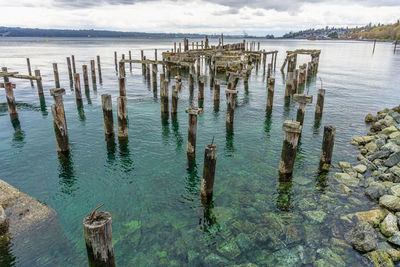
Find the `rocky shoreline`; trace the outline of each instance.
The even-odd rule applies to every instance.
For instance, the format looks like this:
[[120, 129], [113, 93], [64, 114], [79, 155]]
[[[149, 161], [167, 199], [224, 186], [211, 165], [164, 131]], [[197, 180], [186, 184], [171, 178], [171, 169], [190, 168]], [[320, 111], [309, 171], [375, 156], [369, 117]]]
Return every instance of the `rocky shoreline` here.
[[359, 164], [352, 166], [346, 162], [339, 162], [339, 167], [341, 171], [334, 174], [334, 179], [350, 190], [355, 187], [362, 188], [365, 194], [374, 205], [372, 209], [344, 215], [341, 218], [343, 222], [350, 222], [350, 226], [344, 237], [347, 242], [356, 250], [360, 252], [371, 265], [380, 266], [394, 266], [396, 262], [400, 262], [400, 147], [400, 106], [379, 111], [376, 116], [368, 114], [364, 120], [371, 125], [370, 130], [366, 136], [354, 136], [351, 144], [357, 146], [361, 153], [357, 157]]

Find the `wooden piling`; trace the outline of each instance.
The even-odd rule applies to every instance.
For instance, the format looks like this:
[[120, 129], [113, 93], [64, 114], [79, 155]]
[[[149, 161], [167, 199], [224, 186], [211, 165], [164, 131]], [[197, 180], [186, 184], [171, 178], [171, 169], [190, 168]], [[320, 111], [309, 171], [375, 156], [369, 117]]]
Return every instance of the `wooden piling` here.
[[329, 170], [329, 165], [330, 167], [333, 151], [335, 134], [336, 132], [336, 127], [332, 125], [328, 125], [324, 127], [324, 132], [322, 144], [322, 150], [320, 158], [320, 165], [319, 163], [320, 170]]
[[97, 89], [96, 73], [95, 68], [95, 60], [90, 60], [91, 70], [92, 86], [94, 91], [98, 90]]
[[325, 90], [326, 89], [319, 89], [318, 92], [317, 101], [315, 111], [315, 117], [317, 118], [322, 116], [324, 104]]
[[[130, 49], [128, 53], [129, 59], [130, 60], [132, 60], [131, 50]], [[129, 62], [130, 70], [131, 73], [132, 71], [132, 62]]]
[[119, 84], [119, 88], [120, 96], [126, 96], [125, 80], [125, 78], [124, 77], [120, 77], [118, 78]]
[[267, 103], [266, 107], [268, 112], [271, 112], [273, 107], [274, 90], [275, 82], [275, 78], [270, 78], [268, 81], [268, 88]]
[[217, 153], [218, 149], [216, 145], [210, 144], [212, 145], [207, 145], [205, 148], [204, 163], [203, 170], [203, 174], [201, 186], [201, 197], [203, 204], [207, 204], [211, 203], [213, 194], [213, 188], [215, 176]]
[[144, 58], [145, 60], [144, 52], [145, 51], [141, 50], [141, 54], [142, 66], [142, 74], [145, 75], [146, 74], [145, 65], [143, 62]]
[[194, 77], [192, 73], [193, 72], [190, 72], [189, 77], [189, 90], [192, 94], [193, 93], [194, 87]]
[[114, 135], [113, 115], [112, 108], [112, 102], [111, 95], [107, 94], [104, 94], [100, 97], [102, 97], [102, 105], [104, 121], [104, 129], [106, 137], [113, 137]]
[[152, 78], [153, 88], [157, 88], [157, 64], [152, 64]]
[[[28, 75], [31, 76], [32, 74], [31, 66], [30, 61], [30, 59], [28, 58], [26, 58], [28, 71]], [[31, 86], [33, 86], [33, 80], [30, 80]]]
[[60, 88], [59, 74], [58, 71], [57, 63], [53, 63], [53, 70], [54, 74], [55, 86], [56, 88]]
[[117, 110], [118, 122], [118, 126], [117, 130], [118, 138], [127, 138], [128, 136], [128, 126], [127, 107], [127, 99], [125, 96], [121, 96], [117, 98]]
[[299, 103], [299, 108], [298, 106], [296, 121], [303, 125], [305, 112], [306, 104], [312, 103], [313, 99], [313, 97], [312, 95], [300, 94], [296, 94], [292, 97], [294, 101]]
[[196, 144], [197, 126], [197, 118], [198, 114], [202, 113], [204, 111], [200, 108], [194, 107], [193, 106], [187, 109], [186, 110], [186, 114], [187, 112], [189, 116], [188, 129], [188, 133], [187, 150], [187, 154], [191, 156], [195, 155]]
[[285, 180], [290, 179], [292, 174], [295, 160], [298, 142], [299, 137], [301, 133], [302, 127], [299, 122], [295, 121], [286, 120], [283, 125], [282, 130], [285, 131], [280, 161], [279, 166], [279, 173], [281, 180]]
[[75, 59], [74, 55], [71, 55], [72, 67], [73, 73], [76, 73], [76, 68]]
[[150, 64], [146, 64], [146, 78], [149, 82], [150, 81], [151, 75]]
[[88, 74], [87, 65], [82, 65], [83, 74], [84, 82], [85, 90], [89, 90], [89, 79]]
[[118, 73], [118, 60], [117, 53], [115, 50], [114, 54], [114, 58], [115, 68], [116, 73]]
[[218, 80], [215, 81], [214, 92], [214, 101], [219, 101], [220, 99], [220, 81]]
[[4, 84], [6, 96], [8, 107], [8, 111], [12, 122], [13, 121], [17, 119], [18, 119], [18, 113], [13, 90], [15, 85], [9, 82], [4, 83]]
[[268, 80], [271, 76], [271, 74], [272, 64], [270, 63], [268, 64], [267, 75], [267, 82]]
[[161, 100], [161, 113], [164, 114], [168, 114], [169, 111], [168, 106], [169, 90], [168, 85], [168, 81], [166, 80], [164, 80], [163, 85], [160, 90]]
[[83, 221], [84, 233], [85, 240], [88, 258], [89, 266], [93, 266], [115, 267], [114, 252], [113, 248], [112, 235], [112, 221], [111, 214], [107, 212], [100, 211], [90, 215], [86, 216]]
[[35, 75], [35, 76], [39, 76], [41, 78], [36, 80], [37, 84], [37, 88], [39, 96], [40, 97], [44, 96], [43, 89], [42, 80], [40, 70], [36, 70], [34, 71]]
[[100, 57], [101, 56], [97, 55], [97, 61], [98, 71], [99, 79], [99, 83], [102, 84], [102, 77], [101, 66]]
[[374, 41], [373, 48], [373, 52], [374, 54], [376, 43], [376, 39]]
[[125, 69], [125, 63], [121, 61], [119, 63], [119, 77], [124, 77], [126, 76]]
[[202, 77], [200, 77], [198, 83], [198, 99], [200, 100], [204, 100], [204, 78]]
[[235, 90], [226, 89], [225, 94], [226, 92], [227, 98], [227, 103], [226, 120], [226, 124], [233, 125], [234, 117], [234, 113], [236, 101], [236, 99], [235, 99], [238, 92], [239, 91]]
[[176, 86], [172, 86], [172, 92], [171, 109], [171, 115], [173, 116], [177, 114], [178, 110], [178, 91], [179, 91]]
[[[73, 84], [73, 80], [72, 69], [70, 57], [67, 57], [66, 59], [67, 61], [67, 63], [68, 73], [71, 86]], [[30, 73], [29, 75], [31, 75]]]
[[290, 95], [292, 91], [293, 85], [292, 86], [293, 78], [293, 72], [288, 72], [287, 77], [286, 85], [285, 90], [285, 97], [286, 99], [290, 98]]
[[61, 88], [50, 89], [50, 92], [54, 99], [54, 103], [51, 107], [53, 118], [54, 131], [55, 131], [57, 151], [60, 152], [68, 152], [70, 149], [68, 138], [67, 126], [64, 108], [63, 101], [63, 96], [65, 93], [65, 89]]
[[82, 97], [81, 88], [80, 77], [79, 73], [75, 73], [74, 76], [75, 92], [76, 101], [78, 105], [81, 104], [82, 104]]

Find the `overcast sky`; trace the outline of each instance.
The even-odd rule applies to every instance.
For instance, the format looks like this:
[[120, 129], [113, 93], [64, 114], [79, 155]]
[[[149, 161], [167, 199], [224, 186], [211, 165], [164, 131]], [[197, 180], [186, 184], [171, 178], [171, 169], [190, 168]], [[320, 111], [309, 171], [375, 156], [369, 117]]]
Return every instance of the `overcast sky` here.
[[248, 34], [257, 35], [273, 34], [279, 36], [286, 32], [291, 31], [329, 26], [351, 26], [364, 25], [370, 23], [391, 23], [400, 18], [400, 0], [351, 0], [347, 1], [321, 0], [276, 0], [272, 1], [264, 0], [247, 1], [243, 0], [178, 0], [172, 1], [144, 0], [5, 0], [0, 0], [0, 26], [10, 26], [67, 29], [97, 29], [150, 32], [209, 33], [225, 33], [242, 34], [245, 30]]

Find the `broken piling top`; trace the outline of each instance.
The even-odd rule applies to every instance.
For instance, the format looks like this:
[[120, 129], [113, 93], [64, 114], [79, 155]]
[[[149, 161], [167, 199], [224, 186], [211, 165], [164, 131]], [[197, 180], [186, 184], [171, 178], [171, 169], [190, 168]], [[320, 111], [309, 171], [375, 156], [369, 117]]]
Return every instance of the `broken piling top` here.
[[203, 111], [203, 109], [201, 108], [196, 107], [192, 106], [192, 107], [186, 109], [186, 113], [193, 115], [197, 115], [202, 113]]
[[312, 95], [300, 94], [294, 94], [293, 99], [294, 101], [299, 103], [303, 103], [307, 104], [308, 103], [312, 103], [313, 99], [313, 96]]
[[302, 129], [300, 122], [288, 120], [285, 120], [285, 121], [282, 127], [282, 130], [286, 132], [297, 133], [301, 133]]
[[227, 94], [237, 94], [238, 92], [238, 90], [236, 90], [226, 89], [225, 92]]
[[61, 96], [66, 94], [66, 92], [64, 88], [52, 88], [54, 89], [50, 89], [50, 95], [54, 97]]

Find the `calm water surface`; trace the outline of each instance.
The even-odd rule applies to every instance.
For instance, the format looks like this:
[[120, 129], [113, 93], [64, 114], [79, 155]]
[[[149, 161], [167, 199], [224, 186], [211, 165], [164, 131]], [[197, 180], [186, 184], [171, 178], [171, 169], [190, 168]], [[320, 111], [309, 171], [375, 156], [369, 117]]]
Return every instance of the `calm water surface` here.
[[[0, 66], [6, 66], [12, 71], [27, 73], [25, 57], [30, 57], [32, 69], [40, 68], [43, 78], [46, 104], [41, 106], [36, 90], [26, 80], [13, 80], [17, 85], [15, 92], [22, 131], [15, 131], [9, 119], [4, 89], [0, 91], [0, 178], [56, 210], [60, 225], [42, 235], [32, 235], [32, 240], [11, 245], [1, 249], [1, 259], [17, 266], [87, 266], [86, 250], [83, 237], [82, 220], [96, 206], [105, 202], [104, 209], [112, 213], [114, 247], [117, 264], [121, 266], [211, 266], [250, 263], [266, 266], [298, 266], [331, 257], [330, 251], [339, 254], [346, 265], [361, 266], [359, 254], [348, 247], [338, 244], [347, 226], [339, 216], [371, 207], [369, 203], [356, 189], [351, 198], [334, 193], [333, 179], [318, 176], [317, 171], [324, 124], [334, 124], [337, 129], [333, 162], [344, 160], [354, 162], [357, 151], [348, 144], [352, 136], [364, 134], [368, 128], [362, 121], [366, 113], [398, 105], [400, 97], [400, 53], [394, 54], [390, 43], [379, 43], [372, 55], [372, 44], [367, 42], [268, 40], [261, 40], [261, 49], [279, 51], [277, 65], [274, 104], [272, 115], [266, 115], [265, 109], [267, 94], [265, 77], [254, 70], [249, 82], [249, 89], [245, 90], [241, 80], [238, 86], [239, 92], [233, 132], [225, 129], [226, 102], [222, 96], [219, 108], [214, 107], [213, 92], [206, 80], [204, 110], [198, 121], [196, 161], [188, 162], [186, 155], [188, 117], [184, 110], [189, 106], [188, 77], [183, 76], [183, 88], [179, 96], [178, 119], [161, 122], [159, 91], [155, 94], [141, 74], [141, 65], [135, 64], [131, 73], [126, 65], [129, 127], [129, 143], [105, 143], [100, 94], [112, 94], [115, 123], [116, 119], [116, 99], [119, 93], [113, 58], [113, 51], [127, 54], [130, 49], [134, 58], [138, 59], [142, 48], [148, 58], [153, 58], [155, 47], [160, 52], [170, 49], [176, 39], [72, 39], [51, 38], [48, 42], [39, 38], [2, 38], [0, 42]], [[305, 122], [296, 160], [293, 182], [289, 184], [278, 183], [277, 171], [283, 138], [282, 123], [287, 119], [295, 119], [297, 106], [293, 101], [285, 106], [284, 95], [285, 77], [279, 72], [286, 50], [301, 49], [322, 49], [318, 75], [308, 82], [305, 90], [314, 96], [314, 103], [306, 107]], [[78, 113], [74, 94], [70, 87], [65, 57], [75, 55], [78, 73], [82, 73], [82, 66], [100, 54], [102, 63], [103, 83], [97, 90], [84, 97], [84, 109]], [[67, 92], [64, 99], [71, 149], [70, 157], [61, 157], [57, 154], [50, 107], [53, 102], [48, 90], [54, 87], [52, 62], [57, 62], [62, 86]], [[202, 173], [204, 146], [210, 143], [213, 135], [218, 148], [213, 207], [204, 209], [198, 198]], [[321, 85], [320, 78], [326, 91], [323, 119], [318, 123], [314, 119], [316, 94]], [[309, 211], [319, 211], [322, 223], [309, 217]], [[300, 55], [297, 63], [306, 63], [310, 57]], [[222, 81], [221, 90], [227, 88]], [[242, 40], [225, 40], [230, 43]]]

